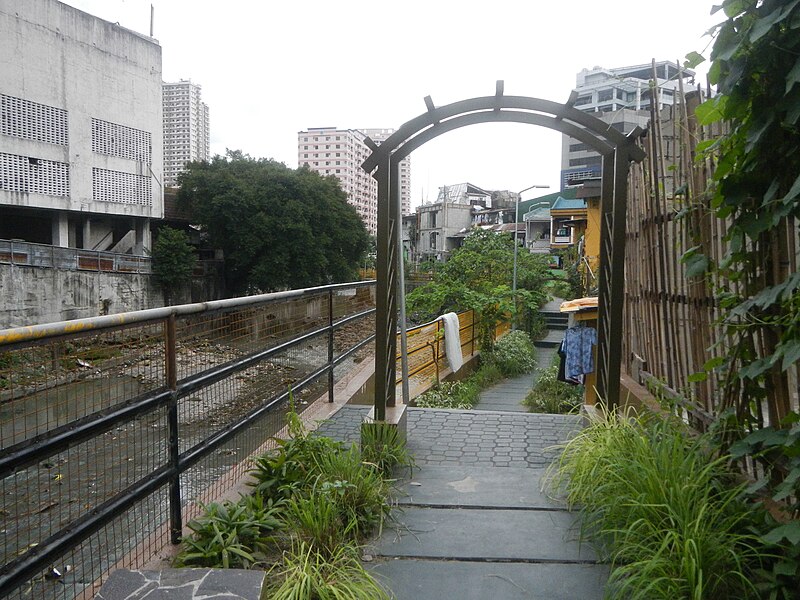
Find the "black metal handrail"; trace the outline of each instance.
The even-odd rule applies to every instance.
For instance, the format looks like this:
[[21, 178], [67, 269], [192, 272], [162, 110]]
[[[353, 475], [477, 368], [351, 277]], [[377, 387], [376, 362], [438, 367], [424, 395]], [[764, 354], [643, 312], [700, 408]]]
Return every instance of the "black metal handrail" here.
[[[338, 355], [334, 351], [334, 331], [375, 314], [375, 307], [334, 318], [334, 295], [338, 292], [374, 287], [374, 282], [356, 282], [203, 303], [169, 307], [0, 331], [0, 353], [22, 351], [51, 343], [61, 343], [83, 337], [149, 324], [163, 327], [166, 384], [124, 401], [81, 417], [5, 447], [0, 455], [0, 480], [10, 477], [20, 470], [44, 461], [81, 443], [98, 437], [121, 425], [166, 408], [169, 440], [166, 463], [145, 474], [85, 514], [66, 523], [57, 531], [27, 548], [19, 548], [14, 558], [0, 566], [0, 590], [7, 594], [51, 566], [56, 558], [72, 550], [125, 511], [164, 486], [169, 485], [169, 525], [173, 544], [179, 541], [183, 526], [180, 475], [275, 408], [284, 405], [291, 391], [283, 391], [263, 400], [234, 421], [226, 424], [183, 451], [179, 451], [180, 427], [178, 421], [178, 401], [290, 350], [327, 335], [327, 359], [324, 364], [293, 383], [290, 390], [300, 392], [327, 374], [329, 401], [333, 400], [333, 371], [350, 355], [374, 340], [374, 334], [359, 340]], [[256, 350], [180, 379], [177, 378], [175, 318], [205, 313], [217, 317], [244, 308], [327, 296], [327, 322], [263, 350]]]

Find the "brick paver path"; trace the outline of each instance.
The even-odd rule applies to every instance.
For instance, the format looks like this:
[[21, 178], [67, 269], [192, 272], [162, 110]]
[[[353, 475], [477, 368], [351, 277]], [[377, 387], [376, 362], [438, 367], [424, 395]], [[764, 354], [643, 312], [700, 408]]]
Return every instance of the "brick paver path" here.
[[[564, 441], [572, 431], [581, 427], [581, 416], [525, 413], [509, 414], [478, 411], [408, 408], [408, 447], [418, 465], [463, 465], [513, 467], [547, 467], [558, 453], [554, 446]], [[359, 425], [367, 415], [368, 407], [347, 405], [319, 427], [320, 434], [348, 442], [359, 442]]]

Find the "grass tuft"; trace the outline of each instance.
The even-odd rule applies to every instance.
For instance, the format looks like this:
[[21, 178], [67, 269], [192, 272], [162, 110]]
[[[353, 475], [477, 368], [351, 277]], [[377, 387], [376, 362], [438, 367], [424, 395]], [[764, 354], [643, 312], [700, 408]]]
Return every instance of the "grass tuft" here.
[[607, 590], [609, 597], [638, 599], [683, 598], [746, 598], [755, 596], [755, 588], [751, 582], [752, 566], [759, 563], [759, 540], [749, 532], [751, 518], [749, 505], [743, 500], [744, 485], [735, 485], [726, 467], [727, 457], [714, 458], [704, 437], [693, 437], [681, 421], [656, 418], [639, 419], [632, 413], [606, 412], [601, 420], [591, 424], [567, 443], [549, 481], [551, 488], [565, 494], [568, 505], [582, 507], [582, 535], [592, 540], [613, 568]]

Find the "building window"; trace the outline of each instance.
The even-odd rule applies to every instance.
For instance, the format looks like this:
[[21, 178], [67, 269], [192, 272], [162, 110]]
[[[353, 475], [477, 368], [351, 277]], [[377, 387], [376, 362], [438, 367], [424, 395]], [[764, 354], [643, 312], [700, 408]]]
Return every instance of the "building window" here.
[[598, 102], [609, 101], [613, 99], [614, 89], [608, 89], [606, 90], [602, 90], [598, 91]]
[[588, 95], [584, 96], [579, 96], [576, 100], [574, 106], [579, 106], [589, 104], [591, 104], [592, 100], [592, 96], [591, 95]]
[[429, 227], [433, 228], [437, 227], [437, 212], [433, 211], [429, 213]]

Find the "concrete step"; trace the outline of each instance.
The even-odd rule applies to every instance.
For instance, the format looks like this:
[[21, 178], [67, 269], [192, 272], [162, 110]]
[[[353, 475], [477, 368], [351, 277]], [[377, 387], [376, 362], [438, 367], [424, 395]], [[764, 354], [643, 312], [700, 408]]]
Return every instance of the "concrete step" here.
[[541, 348], [558, 348], [560, 345], [564, 338], [564, 333], [560, 330], [550, 330], [545, 338], [534, 341], [534, 346]]

